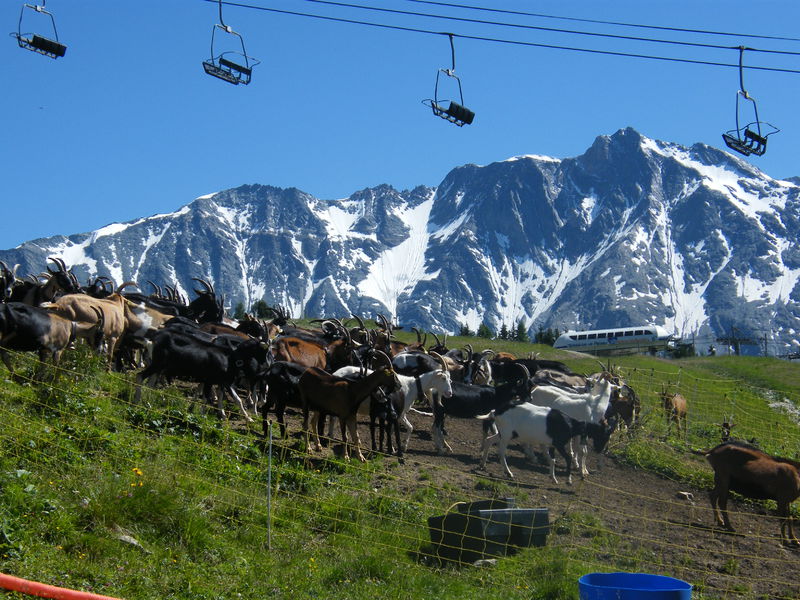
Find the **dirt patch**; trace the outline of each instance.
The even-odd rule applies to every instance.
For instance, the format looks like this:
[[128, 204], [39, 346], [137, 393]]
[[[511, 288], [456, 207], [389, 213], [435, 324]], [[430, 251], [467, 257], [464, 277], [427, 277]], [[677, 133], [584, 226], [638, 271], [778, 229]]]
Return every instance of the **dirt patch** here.
[[[794, 573], [800, 557], [800, 551], [782, 546], [779, 535], [780, 522], [773, 512], [758, 504], [729, 501], [729, 510], [736, 534], [714, 526], [707, 490], [697, 489], [624, 464], [611, 455], [602, 458], [591, 455], [588, 463], [591, 473], [584, 481], [574, 472], [572, 486], [566, 485], [563, 461], [558, 458], [556, 473], [560, 482], [556, 485], [549, 476], [549, 466], [532, 463], [514, 445], [508, 448], [508, 462], [516, 480], [506, 479], [495, 450], [491, 449], [486, 470], [479, 470], [482, 426], [477, 420], [447, 419], [447, 440], [454, 451], [437, 455], [430, 432], [431, 418], [413, 414], [409, 417], [415, 428], [403, 464], [398, 467], [404, 485], [434, 485], [466, 500], [492, 496], [491, 487], [506, 489], [517, 498], [517, 506], [548, 508], [553, 529], [547, 543], [575, 551], [584, 560], [597, 563], [596, 571], [628, 571], [637, 569], [679, 578], [690, 582], [707, 597], [800, 598], [800, 585]], [[365, 450], [369, 447], [369, 427], [363, 420], [358, 428]]]

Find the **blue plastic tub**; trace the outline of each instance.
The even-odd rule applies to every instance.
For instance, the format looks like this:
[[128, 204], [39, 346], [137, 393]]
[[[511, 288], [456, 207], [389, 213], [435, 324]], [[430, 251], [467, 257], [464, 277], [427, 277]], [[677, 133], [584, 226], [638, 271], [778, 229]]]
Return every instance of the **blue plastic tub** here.
[[618, 572], [614, 573], [594, 573], [583, 575], [578, 582], [579, 586], [580, 600], [690, 600], [692, 587], [689, 583], [671, 577], [641, 573], [631, 573]]

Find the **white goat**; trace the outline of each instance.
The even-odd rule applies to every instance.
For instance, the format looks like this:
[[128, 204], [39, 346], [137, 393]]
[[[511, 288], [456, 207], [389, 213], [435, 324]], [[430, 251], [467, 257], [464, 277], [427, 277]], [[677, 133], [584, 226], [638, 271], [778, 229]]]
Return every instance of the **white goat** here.
[[[568, 416], [582, 422], [600, 424], [604, 419], [610, 400], [612, 392], [619, 387], [607, 379], [600, 379], [595, 381], [590, 391], [586, 393], [572, 393], [554, 386], [538, 386], [531, 393], [528, 401], [535, 405], [556, 408]], [[587, 476], [586, 459], [587, 449], [584, 443], [580, 445], [580, 457], [576, 456], [572, 450], [572, 441], [570, 440], [569, 451], [576, 465], [580, 467], [582, 476]]]

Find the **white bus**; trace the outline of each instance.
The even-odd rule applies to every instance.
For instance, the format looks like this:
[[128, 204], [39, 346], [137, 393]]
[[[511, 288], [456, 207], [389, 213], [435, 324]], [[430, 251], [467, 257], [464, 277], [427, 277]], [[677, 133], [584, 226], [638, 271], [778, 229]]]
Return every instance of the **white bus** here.
[[614, 328], [580, 331], [568, 331], [559, 336], [554, 344], [554, 348], [571, 350], [590, 353], [617, 353], [644, 352], [652, 349], [661, 350], [672, 346], [673, 338], [663, 327], [648, 325], [641, 326]]

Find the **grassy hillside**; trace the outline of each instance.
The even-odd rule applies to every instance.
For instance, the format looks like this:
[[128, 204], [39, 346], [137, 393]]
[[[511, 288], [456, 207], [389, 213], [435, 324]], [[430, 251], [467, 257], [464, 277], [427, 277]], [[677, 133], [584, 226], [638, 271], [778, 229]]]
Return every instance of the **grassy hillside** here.
[[[98, 359], [79, 349], [66, 357], [56, 385], [47, 386], [25, 381], [34, 366], [30, 355], [14, 358], [24, 379], [14, 382], [3, 368], [0, 392], [3, 443], [0, 450], [0, 556], [3, 572], [59, 585], [130, 599], [331, 598], [575, 598], [578, 575], [598, 568], [583, 547], [565, 543], [521, 551], [489, 568], [456, 568], [430, 558], [426, 517], [444, 512], [457, 500], [528, 493], [524, 489], [485, 476], [474, 478], [471, 489], [456, 488], [422, 455], [409, 454], [414, 473], [392, 457], [377, 457], [364, 464], [346, 463], [328, 452], [324, 458], [307, 452], [301, 435], [274, 441], [271, 455], [259, 423], [222, 422], [194, 406], [187, 385], [146, 392], [141, 406], [131, 403], [132, 376], [104, 372]], [[800, 444], [799, 430], [789, 415], [767, 408], [772, 396], [800, 405], [800, 366], [768, 359], [703, 358], [673, 362], [643, 356], [615, 360], [643, 398], [643, 428], [614, 438], [612, 452], [622, 460], [673, 479], [708, 485], [711, 471], [686, 449], [712, 446], [719, 439], [718, 421], [732, 410], [736, 420], [735, 435], [757, 438], [768, 450], [797, 456]], [[612, 534], [597, 526], [599, 517], [576, 510], [555, 521], [551, 538], [579, 539], [599, 549], [612, 543]], [[527, 344], [448, 338], [451, 347], [470, 342], [477, 351], [486, 346], [523, 355], [534, 352], [564, 361], [577, 371], [594, 372], [600, 367], [594, 359]], [[688, 433], [668, 435], [656, 401], [661, 385], [684, 392], [692, 403]], [[633, 554], [617, 561], [617, 569], [646, 569], [645, 557]]]

